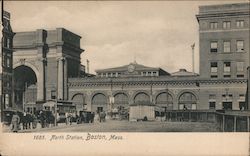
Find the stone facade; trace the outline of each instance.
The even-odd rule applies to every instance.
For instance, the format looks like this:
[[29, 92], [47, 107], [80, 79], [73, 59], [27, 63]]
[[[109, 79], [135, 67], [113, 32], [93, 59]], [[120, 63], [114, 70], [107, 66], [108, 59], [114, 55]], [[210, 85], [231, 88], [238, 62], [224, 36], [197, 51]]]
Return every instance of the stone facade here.
[[[27, 84], [19, 84], [20, 88], [26, 88], [20, 92], [23, 92], [29, 90], [31, 85], [35, 85], [37, 89], [34, 93], [37, 98], [33, 100], [33, 103], [44, 103], [49, 100], [56, 98], [59, 100], [68, 100], [68, 93], [67, 89], [68, 77], [77, 77], [79, 73], [80, 67], [80, 55], [83, 51], [80, 47], [80, 39], [81, 37], [65, 29], [61, 28], [57, 28], [56, 30], [45, 30], [39, 29], [35, 31], [27, 32], [17, 32], [14, 38], [14, 48], [15, 50], [13, 64], [14, 69], [14, 73], [18, 73], [22, 68], [27, 67], [34, 72], [34, 81], [30, 82], [30, 79], [26, 79]], [[26, 94], [18, 94], [18, 87], [15, 91], [15, 99], [22, 99], [16, 102], [17, 105], [21, 106], [20, 103], [26, 103], [24, 99], [26, 99], [29, 97], [21, 97]], [[25, 83], [22, 81], [18, 81], [21, 76], [16, 75], [16, 85], [20, 82]]]

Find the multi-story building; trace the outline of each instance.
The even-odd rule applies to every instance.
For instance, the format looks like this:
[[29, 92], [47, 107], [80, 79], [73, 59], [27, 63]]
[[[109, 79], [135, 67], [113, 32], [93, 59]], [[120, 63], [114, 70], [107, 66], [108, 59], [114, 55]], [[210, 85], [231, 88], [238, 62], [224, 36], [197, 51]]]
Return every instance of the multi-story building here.
[[1, 89], [0, 93], [1, 97], [1, 111], [10, 107], [12, 107], [13, 103], [13, 99], [12, 101], [13, 95], [13, 62], [12, 64], [13, 56], [13, 38], [14, 34], [11, 27], [10, 22], [10, 13], [3, 11], [3, 16], [2, 23], [3, 27], [2, 32], [1, 51], [1, 66], [0, 77], [1, 81], [0, 83]]
[[204, 6], [200, 6], [199, 10], [199, 14], [197, 15], [197, 19], [199, 23], [199, 34], [200, 56], [200, 74], [201, 78], [222, 79], [247, 79], [247, 68], [249, 65], [249, 50], [250, 36], [249, 30], [250, 26], [249, 9], [249, 3], [239, 3], [237, 4], [228, 4], [218, 5]]

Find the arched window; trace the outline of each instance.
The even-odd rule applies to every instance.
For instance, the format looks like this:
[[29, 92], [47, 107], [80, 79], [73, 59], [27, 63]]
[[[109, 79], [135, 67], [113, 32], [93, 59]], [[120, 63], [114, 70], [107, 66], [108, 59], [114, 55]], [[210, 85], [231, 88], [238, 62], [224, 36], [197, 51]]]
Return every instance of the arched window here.
[[182, 109], [190, 109], [195, 110], [196, 108], [197, 103], [197, 99], [195, 95], [193, 93], [189, 92], [184, 92], [184, 94], [183, 92], [179, 98], [179, 107], [180, 111]]
[[94, 95], [92, 99], [92, 111], [96, 111], [98, 114], [98, 112], [107, 111], [107, 99], [105, 95], [101, 93], [98, 93]]
[[75, 104], [76, 108], [76, 110], [80, 111], [86, 109], [84, 108], [86, 104], [85, 102], [85, 98], [83, 94], [79, 93], [79, 94], [74, 95], [72, 99], [72, 103]]
[[107, 104], [107, 100], [105, 95], [101, 93], [97, 93], [99, 94], [94, 95], [92, 99], [92, 104], [95, 105], [106, 105]]
[[119, 93], [115, 95], [114, 98], [114, 104], [117, 105], [123, 105], [128, 104], [128, 96], [124, 93]]
[[146, 93], [140, 92], [142, 93], [139, 93], [135, 96], [134, 101], [135, 104], [150, 104], [150, 99], [149, 95], [146, 94]]
[[173, 108], [173, 98], [169, 93], [163, 92], [159, 94], [158, 94], [156, 98], [156, 105], [161, 106], [159, 107], [163, 107], [169, 110], [172, 110]]

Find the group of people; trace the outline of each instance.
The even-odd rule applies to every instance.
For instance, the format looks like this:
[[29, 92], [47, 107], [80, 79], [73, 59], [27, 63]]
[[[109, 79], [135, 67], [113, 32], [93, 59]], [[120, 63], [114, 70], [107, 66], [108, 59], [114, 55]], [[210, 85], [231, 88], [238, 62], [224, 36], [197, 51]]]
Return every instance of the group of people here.
[[15, 111], [11, 119], [11, 128], [12, 132], [18, 133], [17, 132], [22, 129], [24, 130], [29, 129], [36, 129], [37, 127], [37, 125], [40, 121], [41, 127], [42, 128], [49, 127], [50, 125], [54, 125], [54, 119], [55, 121], [54, 115], [50, 112], [46, 111], [42, 111], [36, 112], [32, 114], [29, 112], [23, 112], [23, 113]]

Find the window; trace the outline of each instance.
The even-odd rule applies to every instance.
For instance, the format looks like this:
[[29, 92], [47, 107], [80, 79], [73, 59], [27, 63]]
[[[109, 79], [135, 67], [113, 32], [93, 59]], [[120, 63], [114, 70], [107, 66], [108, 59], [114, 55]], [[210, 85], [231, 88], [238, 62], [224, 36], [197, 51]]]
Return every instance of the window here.
[[237, 64], [237, 72], [243, 72], [244, 70], [244, 62], [237, 62], [236, 66]]
[[8, 37], [7, 42], [7, 48], [10, 48], [10, 39]]
[[216, 22], [211, 22], [210, 25], [210, 29], [217, 29], [218, 27], [218, 23]]
[[239, 40], [237, 41], [236, 42], [236, 52], [243, 52], [244, 50], [244, 41], [240, 40]]
[[7, 68], [8, 67], [12, 66], [11, 65], [11, 62], [9, 61], [11, 61], [9, 57], [6, 57]]
[[56, 92], [57, 91], [53, 90], [51, 92], [51, 99], [56, 99]]
[[223, 28], [225, 29], [229, 29], [231, 26], [231, 22], [229, 21], [224, 21], [223, 24]]
[[210, 44], [210, 52], [217, 52], [218, 50], [218, 45], [217, 41], [212, 41]]
[[151, 72], [148, 72], [148, 76], [151, 76]]
[[217, 62], [211, 62], [211, 73], [217, 73]]
[[230, 72], [231, 70], [231, 63], [229, 62], [224, 62], [224, 72]]
[[223, 43], [224, 47], [224, 52], [230, 52], [231, 51], [230, 48], [230, 42], [228, 41], [224, 41], [224, 45]]
[[5, 105], [9, 105], [9, 94], [5, 94]]
[[157, 76], [156, 73], [157, 72], [153, 72], [153, 76]]
[[237, 28], [241, 28], [244, 27], [244, 20], [239, 20], [237, 21], [236, 22], [236, 26]]
[[211, 78], [217, 78], [219, 76], [215, 75], [211, 75]]
[[215, 109], [216, 107], [216, 102], [209, 102], [209, 109]]
[[216, 99], [216, 94], [210, 94], [209, 97], [209, 101], [212, 101], [210, 100], [215, 101]]

